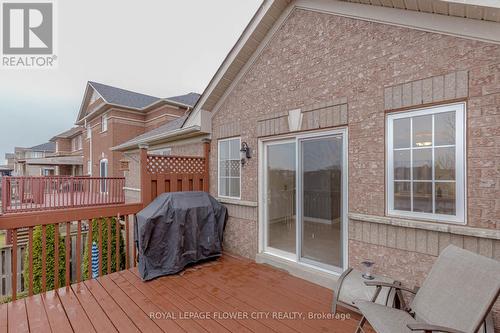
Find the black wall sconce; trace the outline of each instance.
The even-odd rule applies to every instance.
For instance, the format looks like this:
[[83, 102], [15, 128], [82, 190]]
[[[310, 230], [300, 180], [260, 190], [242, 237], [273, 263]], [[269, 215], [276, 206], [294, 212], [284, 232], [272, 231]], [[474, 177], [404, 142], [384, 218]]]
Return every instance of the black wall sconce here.
[[251, 155], [250, 148], [246, 142], [242, 142], [241, 146], [240, 153], [241, 164], [244, 165], [247, 161], [247, 159], [251, 158]]

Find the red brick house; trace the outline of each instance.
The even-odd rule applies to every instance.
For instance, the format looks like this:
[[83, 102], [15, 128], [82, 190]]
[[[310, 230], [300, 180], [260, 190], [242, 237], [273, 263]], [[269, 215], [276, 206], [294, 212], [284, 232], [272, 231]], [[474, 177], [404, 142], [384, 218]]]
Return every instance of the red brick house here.
[[190, 103], [192, 94], [167, 98], [159, 98], [130, 91], [94, 82], [88, 82], [86, 88], [76, 124], [84, 128], [83, 150], [84, 162], [83, 172], [94, 177], [123, 177], [123, 172], [120, 168], [121, 152], [111, 152], [111, 147], [121, 144], [133, 138], [183, 116], [192, 107]]
[[[210, 192], [228, 206], [230, 216], [225, 235], [226, 250], [283, 268], [295, 274], [330, 287], [340, 272], [348, 266], [358, 267], [363, 259], [375, 260], [375, 271], [413, 285], [421, 283], [441, 250], [451, 243], [500, 261], [500, 180], [498, 172], [500, 132], [500, 5], [490, 1], [368, 1], [276, 0], [264, 2], [209, 84], [191, 113], [181, 127], [119, 149], [137, 149], [138, 144], [175, 146], [176, 140], [185, 141], [188, 134], [191, 145], [198, 147], [202, 138], [211, 138], [210, 173]], [[496, 326], [500, 327], [500, 304], [494, 307]], [[240, 150], [250, 147], [250, 158], [242, 157]]]
[[13, 176], [42, 176], [54, 169], [51, 167], [47, 167], [42, 163], [38, 163], [47, 157], [53, 156], [55, 152], [55, 142], [48, 142], [28, 148], [22, 147], [15, 147], [14, 152], [15, 157], [11, 159], [13, 166]]

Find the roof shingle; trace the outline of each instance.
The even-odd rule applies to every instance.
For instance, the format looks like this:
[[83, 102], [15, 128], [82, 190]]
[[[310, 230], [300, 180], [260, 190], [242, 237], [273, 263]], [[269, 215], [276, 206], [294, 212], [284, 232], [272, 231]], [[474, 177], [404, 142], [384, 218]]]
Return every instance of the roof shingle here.
[[166, 98], [166, 99], [170, 100], [187, 105], [193, 107], [201, 96], [200, 94], [192, 92], [189, 93], [184, 95], [170, 97]]
[[45, 143], [31, 147], [29, 150], [34, 151], [54, 152], [55, 152], [55, 143], [53, 142], [48, 142], [46, 143]]
[[103, 98], [107, 103], [111, 104], [115, 104], [128, 107], [137, 108], [143, 108], [151, 104], [160, 100], [160, 98], [131, 91], [95, 82], [89, 81], [89, 83]]

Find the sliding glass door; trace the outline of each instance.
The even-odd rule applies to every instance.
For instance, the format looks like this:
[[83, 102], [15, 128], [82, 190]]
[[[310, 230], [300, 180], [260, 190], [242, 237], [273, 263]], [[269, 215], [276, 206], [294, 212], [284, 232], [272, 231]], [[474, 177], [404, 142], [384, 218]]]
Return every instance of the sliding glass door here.
[[267, 239], [266, 246], [284, 255], [296, 253], [296, 225], [295, 220], [296, 202], [296, 146], [295, 141], [288, 141], [267, 144], [266, 159], [267, 163], [265, 179], [266, 189], [267, 233], [266, 231]]
[[278, 141], [267, 141], [263, 143], [263, 201], [264, 237], [263, 244], [265, 252], [296, 261], [317, 266], [332, 271], [340, 271], [345, 265], [345, 233], [346, 227], [344, 218], [345, 208], [345, 184], [347, 179], [344, 173], [345, 158], [345, 131], [337, 131], [327, 134], [305, 135]]
[[305, 261], [309, 261], [328, 267], [343, 267], [342, 218], [342, 189], [343, 157], [343, 140], [342, 135], [300, 140], [299, 150], [300, 154], [300, 184], [299, 207], [301, 224], [300, 229], [301, 242], [300, 247], [300, 258]]

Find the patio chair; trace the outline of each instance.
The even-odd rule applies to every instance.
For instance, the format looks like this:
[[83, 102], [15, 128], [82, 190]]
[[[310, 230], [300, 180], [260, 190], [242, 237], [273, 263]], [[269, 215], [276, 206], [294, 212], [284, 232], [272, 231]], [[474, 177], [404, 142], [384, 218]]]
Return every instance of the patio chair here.
[[376, 281], [369, 281], [365, 282], [367, 286], [377, 286], [376, 295], [384, 287], [388, 287], [409, 292], [415, 295], [410, 307], [405, 310], [400, 310], [367, 301], [355, 302], [363, 316], [359, 323], [356, 332], [361, 332], [364, 324], [367, 320], [376, 332], [381, 333], [439, 332], [460, 333], [474, 333], [478, 331], [499, 295], [500, 291], [500, 262], [450, 245], [440, 255], [422, 285], [420, 289], [411, 289]]

